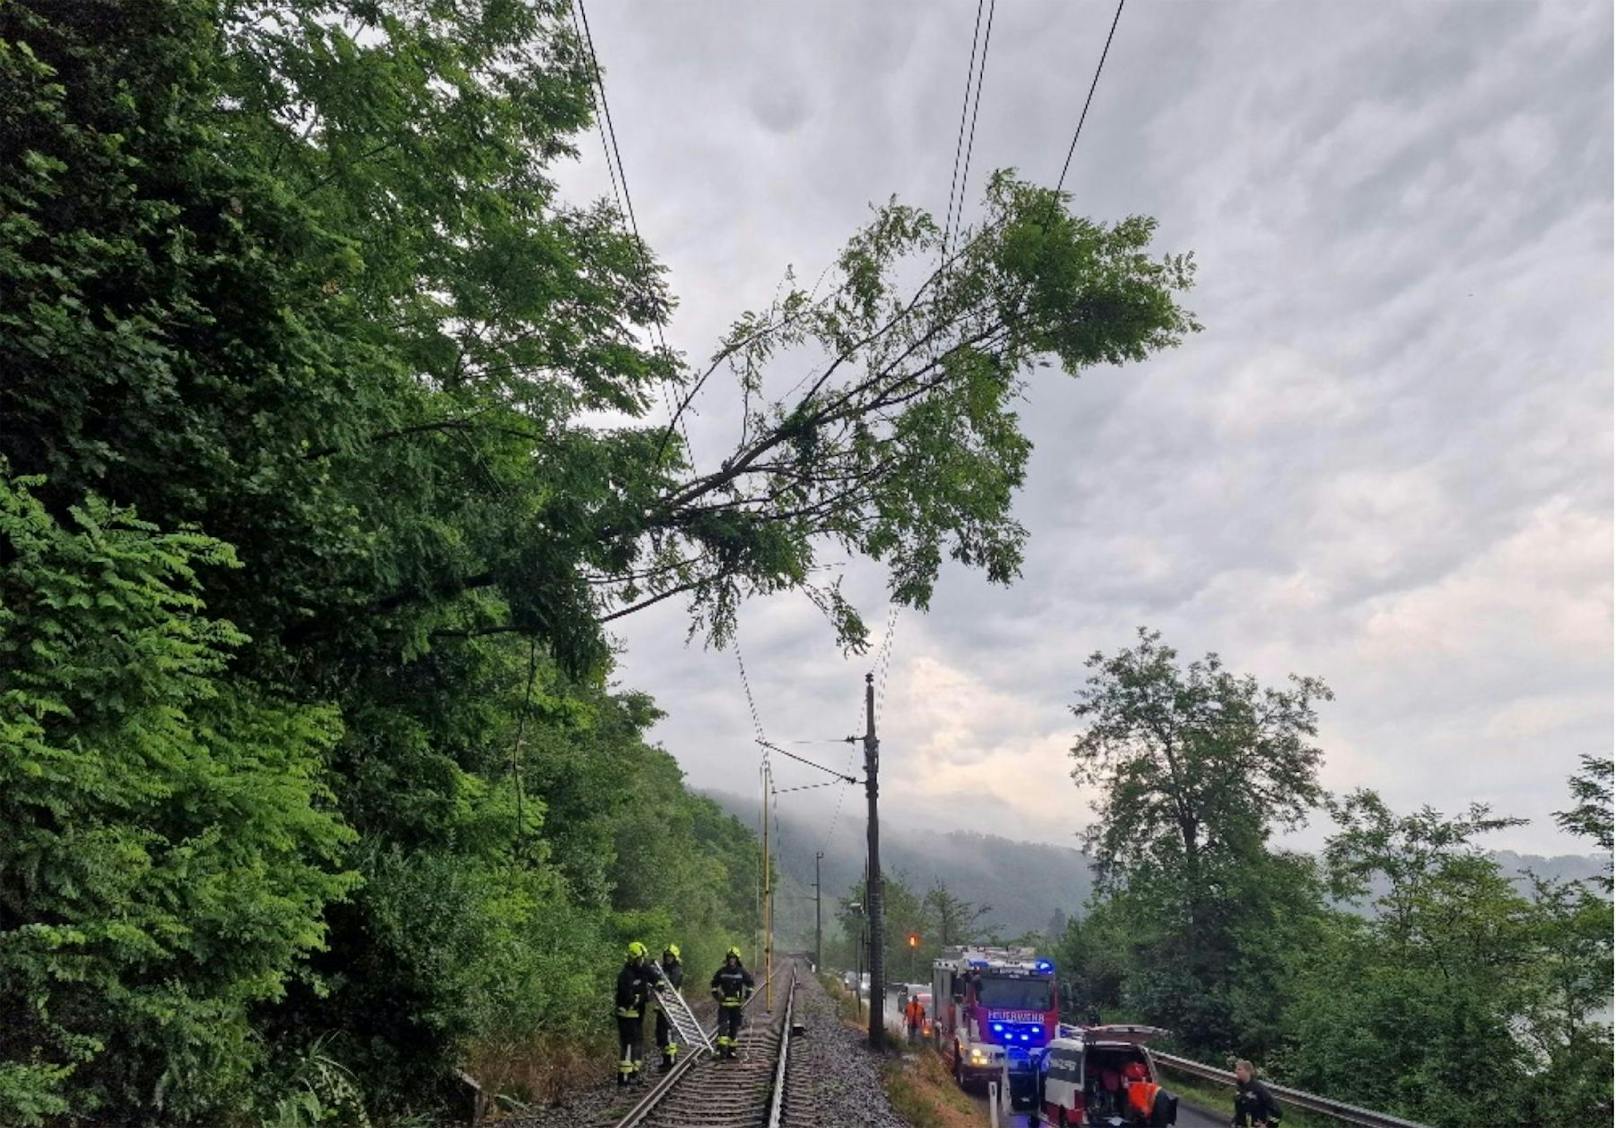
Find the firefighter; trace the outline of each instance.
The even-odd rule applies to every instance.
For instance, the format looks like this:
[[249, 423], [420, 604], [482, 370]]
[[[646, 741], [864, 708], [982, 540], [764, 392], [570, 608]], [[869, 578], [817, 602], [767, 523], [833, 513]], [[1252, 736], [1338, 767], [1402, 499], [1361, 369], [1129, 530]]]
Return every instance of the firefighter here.
[[905, 1009], [905, 1017], [908, 1034], [908, 1039], [911, 1044], [916, 1043], [919, 1039], [925, 1016], [923, 1007], [919, 1000], [918, 995], [911, 994]]
[[[665, 1072], [671, 1069], [675, 1063], [678, 1045], [674, 1038], [674, 1030], [660, 998], [655, 1003], [656, 1019], [655, 1031], [657, 1043], [662, 1052], [661, 1070]], [[660, 966], [661, 978], [677, 991], [682, 987], [683, 968], [679, 946], [669, 943], [662, 953]]]
[[638, 1078], [642, 1064], [643, 1018], [653, 985], [659, 974], [655, 966], [648, 961], [646, 946], [637, 940], [628, 944], [626, 960], [618, 976], [616, 992], [616, 1014], [620, 1045], [617, 1080], [620, 1087]]
[[742, 966], [740, 950], [732, 945], [727, 951], [724, 963], [715, 973], [711, 981], [711, 992], [719, 1003], [720, 1013], [717, 1046], [721, 1057], [734, 1058], [740, 1032], [742, 1007], [754, 990], [752, 975]]
[[1280, 1118], [1280, 1109], [1267, 1087], [1255, 1078], [1255, 1069], [1250, 1061], [1242, 1059], [1235, 1064], [1236, 1092], [1234, 1100], [1234, 1125], [1243, 1127], [1249, 1125], [1259, 1128], [1273, 1128], [1278, 1125]]

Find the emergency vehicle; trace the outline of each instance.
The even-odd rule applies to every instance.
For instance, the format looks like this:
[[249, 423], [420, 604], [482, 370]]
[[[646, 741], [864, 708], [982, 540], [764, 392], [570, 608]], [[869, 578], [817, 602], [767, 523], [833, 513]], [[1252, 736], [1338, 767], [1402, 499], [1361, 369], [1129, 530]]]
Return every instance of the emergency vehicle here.
[[1144, 1043], [1167, 1032], [1156, 1027], [1132, 1025], [1061, 1026], [1038, 1063], [1038, 1124], [1067, 1128], [1074, 1126], [1106, 1126], [1110, 1128], [1165, 1128], [1176, 1123], [1178, 1098], [1161, 1088], [1155, 1063]]
[[1058, 1001], [1052, 961], [1040, 959], [1032, 948], [948, 947], [933, 964], [933, 1037], [961, 1088], [999, 1078], [1007, 1069], [1014, 1100], [1030, 1104], [1036, 1096], [1038, 1055], [1057, 1033]]

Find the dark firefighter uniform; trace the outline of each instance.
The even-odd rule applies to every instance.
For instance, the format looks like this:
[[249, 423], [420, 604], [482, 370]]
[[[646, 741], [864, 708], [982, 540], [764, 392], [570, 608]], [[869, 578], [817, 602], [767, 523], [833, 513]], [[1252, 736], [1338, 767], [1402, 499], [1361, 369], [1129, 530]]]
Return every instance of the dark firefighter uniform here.
[[643, 1031], [643, 1017], [651, 995], [652, 987], [659, 975], [658, 968], [647, 959], [647, 948], [637, 940], [628, 946], [627, 959], [618, 976], [615, 1003], [620, 1046], [618, 1068], [618, 1085], [625, 1085], [639, 1073], [641, 1066]]
[[1244, 1081], [1237, 1081], [1234, 1102], [1235, 1113], [1234, 1124], [1238, 1126], [1255, 1125], [1277, 1125], [1281, 1115], [1280, 1107], [1266, 1086], [1254, 1078]]
[[[655, 1004], [656, 1012], [655, 1036], [663, 1055], [662, 1070], [672, 1069], [679, 1046], [674, 1038], [674, 1030], [659, 998]], [[662, 953], [660, 970], [663, 980], [677, 991], [682, 987], [683, 967], [678, 946], [670, 943]]]
[[721, 1057], [734, 1058], [738, 1044], [743, 1005], [754, 989], [753, 977], [742, 967], [739, 948], [731, 947], [726, 955], [725, 961], [711, 979], [711, 992], [719, 1004], [719, 1033], [717, 1045]]

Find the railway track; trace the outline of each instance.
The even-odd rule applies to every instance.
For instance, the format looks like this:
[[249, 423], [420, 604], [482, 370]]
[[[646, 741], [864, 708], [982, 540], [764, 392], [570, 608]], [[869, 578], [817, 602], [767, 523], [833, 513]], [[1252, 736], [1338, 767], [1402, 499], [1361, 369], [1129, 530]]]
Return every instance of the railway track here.
[[[613, 1128], [795, 1128], [816, 1123], [804, 1099], [792, 1100], [789, 1092], [791, 1015], [795, 1001], [797, 968], [794, 963], [787, 974], [784, 1004], [773, 1015], [765, 1015], [761, 1021], [749, 1013], [735, 1060], [722, 1060], [696, 1047], [624, 1116], [608, 1122]], [[763, 993], [761, 984], [753, 1000]]]

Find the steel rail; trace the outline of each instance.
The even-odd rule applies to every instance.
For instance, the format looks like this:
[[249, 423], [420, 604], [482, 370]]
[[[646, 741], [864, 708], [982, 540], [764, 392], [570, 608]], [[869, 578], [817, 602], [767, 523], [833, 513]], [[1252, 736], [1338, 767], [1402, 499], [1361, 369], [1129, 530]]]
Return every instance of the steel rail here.
[[[1428, 1128], [1416, 1122], [1289, 1087], [1264, 1082], [1266, 1087], [1282, 1103], [1301, 1110], [1323, 1114], [1362, 1128]], [[1166, 1053], [1152, 1051], [1151, 1056], [1160, 1064], [1172, 1070], [1233, 1087], [1237, 1082], [1232, 1072]]]
[[[638, 1128], [673, 1090], [684, 1076], [707, 1052], [704, 1046], [689, 1047], [689, 1053], [668, 1072], [617, 1124], [617, 1128]], [[770, 982], [770, 976], [765, 976], [758, 983], [752, 995], [743, 1003], [742, 1011], [749, 1009], [753, 1001], [763, 994], [763, 987]], [[719, 1028], [715, 1025], [714, 1034]]]
[[785, 1087], [795, 994], [797, 989], [796, 971], [793, 965], [792, 979], [788, 991], [787, 1003], [785, 1008], [775, 1081], [771, 1092], [767, 1128], [780, 1128], [785, 1100]]

